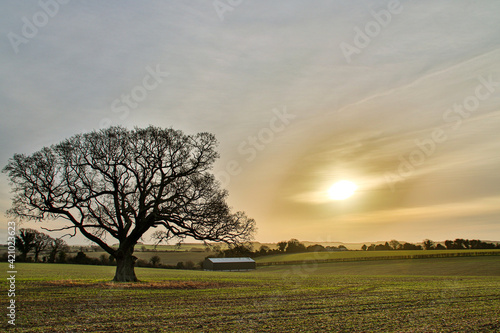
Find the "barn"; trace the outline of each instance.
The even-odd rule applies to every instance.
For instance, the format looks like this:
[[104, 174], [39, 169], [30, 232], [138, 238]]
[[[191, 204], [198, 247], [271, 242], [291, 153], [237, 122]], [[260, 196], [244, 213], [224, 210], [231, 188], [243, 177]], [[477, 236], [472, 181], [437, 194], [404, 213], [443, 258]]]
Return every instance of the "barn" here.
[[251, 258], [247, 257], [240, 257], [238, 258], [208, 258], [204, 260], [203, 266], [204, 270], [217, 271], [241, 271], [254, 270], [256, 269], [256, 265], [255, 261]]

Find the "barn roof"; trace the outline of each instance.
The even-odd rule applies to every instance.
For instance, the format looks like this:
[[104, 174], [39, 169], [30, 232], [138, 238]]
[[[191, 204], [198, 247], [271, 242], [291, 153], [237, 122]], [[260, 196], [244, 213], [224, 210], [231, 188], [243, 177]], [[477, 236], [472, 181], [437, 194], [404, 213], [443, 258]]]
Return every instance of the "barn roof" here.
[[236, 258], [209, 258], [207, 259], [214, 263], [227, 263], [246, 262], [255, 262], [252, 258], [246, 257], [240, 257]]

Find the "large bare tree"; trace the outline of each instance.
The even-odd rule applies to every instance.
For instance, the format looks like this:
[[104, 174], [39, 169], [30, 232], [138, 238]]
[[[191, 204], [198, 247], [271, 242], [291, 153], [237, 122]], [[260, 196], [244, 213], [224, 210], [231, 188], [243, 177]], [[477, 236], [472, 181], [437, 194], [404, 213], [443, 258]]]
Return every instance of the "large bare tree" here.
[[[205, 133], [186, 135], [180, 131], [149, 126], [144, 129], [136, 128], [130, 131], [119, 126], [74, 136], [58, 144], [43, 149], [29, 156], [15, 154], [3, 171], [7, 172], [13, 187], [14, 195], [12, 208], [7, 212], [12, 216], [22, 219], [42, 220], [48, 218], [67, 221], [59, 228], [50, 230], [72, 230], [74, 235], [77, 231], [100, 246], [118, 261], [114, 281], [137, 281], [134, 269], [134, 247], [148, 229], [158, 228], [156, 235], [162, 240], [192, 238], [199, 240], [232, 243], [240, 243], [252, 238], [255, 222], [242, 212], [232, 213], [226, 201], [227, 192], [222, 189], [211, 173], [211, 169], [218, 155], [216, 151], [217, 142], [213, 134]], [[115, 247], [110, 246], [117, 241], [119, 245]]]

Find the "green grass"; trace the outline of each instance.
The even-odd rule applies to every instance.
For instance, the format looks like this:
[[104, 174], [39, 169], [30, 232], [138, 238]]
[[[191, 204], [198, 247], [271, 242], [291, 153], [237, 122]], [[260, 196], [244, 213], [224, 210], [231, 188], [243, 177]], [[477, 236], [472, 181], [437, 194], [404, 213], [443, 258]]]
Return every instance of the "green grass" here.
[[316, 275], [320, 274], [329, 275], [353, 275], [376, 276], [390, 275], [401, 276], [405, 275], [418, 276], [495, 276], [500, 277], [500, 260], [498, 257], [486, 256], [482, 257], [435, 258], [416, 260], [407, 259], [403, 260], [385, 260], [341, 262], [325, 263], [308, 263], [300, 265], [282, 265], [259, 267], [259, 270], [264, 270], [268, 272], [273, 272], [302, 271], [305, 273], [312, 271]]
[[[500, 332], [500, 260], [496, 257], [468, 257], [413, 260], [391, 260], [272, 266], [249, 272], [209, 272], [137, 268], [136, 272], [142, 283], [110, 283], [115, 267], [53, 264], [17, 264], [17, 319], [16, 331], [21, 332], [443, 332]], [[6, 286], [6, 279], [1, 280], [2, 289]], [[3, 271], [7, 270], [6, 264], [1, 264]]]
[[[167, 265], [175, 265], [179, 262], [186, 262], [191, 261], [196, 264], [204, 260], [208, 256], [215, 254], [212, 252], [194, 252], [184, 251], [176, 252], [172, 251], [144, 252], [139, 252], [137, 251], [133, 253], [137, 258], [145, 260], [148, 262], [154, 255], [160, 257], [160, 263]], [[87, 252], [86, 254], [88, 257], [97, 258], [104, 254], [108, 258], [109, 254], [105, 252]]]
[[255, 259], [259, 263], [279, 262], [298, 261], [305, 261], [314, 260], [319, 261], [323, 260], [348, 259], [355, 259], [379, 257], [409, 256], [422, 255], [442, 255], [440, 254], [448, 255], [457, 254], [488, 253], [492, 252], [500, 254], [500, 250], [496, 249], [492, 250], [435, 250], [423, 251], [407, 250], [385, 251], [349, 251], [327, 252], [310, 252], [302, 253], [282, 254], [262, 257]]

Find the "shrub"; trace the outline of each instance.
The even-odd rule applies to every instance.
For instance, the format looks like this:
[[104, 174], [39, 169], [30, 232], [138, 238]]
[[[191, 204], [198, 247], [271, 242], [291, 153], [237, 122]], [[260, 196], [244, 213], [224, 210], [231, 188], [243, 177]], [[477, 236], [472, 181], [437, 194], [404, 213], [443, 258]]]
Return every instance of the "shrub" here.
[[142, 259], [138, 259], [135, 264], [138, 267], [150, 267], [149, 261], [148, 263], [146, 260]]
[[186, 261], [184, 265], [185, 269], [194, 269], [195, 267], [195, 265], [193, 261]]
[[150, 258], [150, 262], [153, 267], [155, 267], [159, 265], [161, 261], [161, 258], [159, 256], [155, 255]]

